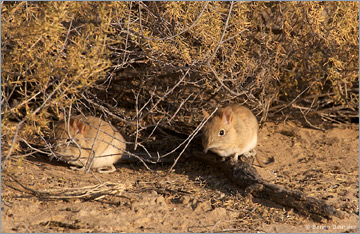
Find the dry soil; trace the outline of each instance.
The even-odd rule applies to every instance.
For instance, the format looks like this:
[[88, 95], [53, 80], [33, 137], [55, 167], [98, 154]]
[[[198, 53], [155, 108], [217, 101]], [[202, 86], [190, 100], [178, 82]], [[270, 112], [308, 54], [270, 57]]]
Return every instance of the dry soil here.
[[304, 128], [292, 122], [275, 124], [270, 122], [264, 125], [259, 132], [258, 156], [265, 161], [274, 156], [275, 162], [266, 168], [256, 167], [257, 171], [266, 179], [276, 184], [304, 192], [308, 195], [323, 199], [345, 214], [344, 220], [336, 218], [319, 223], [301, 215], [291, 209], [260, 199], [244, 197], [243, 191], [231, 183], [220, 171], [192, 158], [176, 165], [172, 173], [162, 176], [170, 165], [160, 165], [155, 167], [161, 174], [150, 172], [140, 163], [116, 165], [117, 171], [111, 174], [87, 173], [70, 170], [66, 164], [46, 160], [40, 157], [8, 160], [7, 173], [2, 172], [1, 195], [1, 232], [224, 232], [359, 232], [359, 136], [358, 125], [336, 126], [325, 131]]

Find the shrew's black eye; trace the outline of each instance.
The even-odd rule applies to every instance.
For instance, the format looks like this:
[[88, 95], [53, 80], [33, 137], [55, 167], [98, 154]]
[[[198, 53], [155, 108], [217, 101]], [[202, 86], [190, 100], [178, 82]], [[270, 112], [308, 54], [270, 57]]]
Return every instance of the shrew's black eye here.
[[225, 130], [220, 130], [219, 135], [220, 136], [226, 135], [225, 134]]

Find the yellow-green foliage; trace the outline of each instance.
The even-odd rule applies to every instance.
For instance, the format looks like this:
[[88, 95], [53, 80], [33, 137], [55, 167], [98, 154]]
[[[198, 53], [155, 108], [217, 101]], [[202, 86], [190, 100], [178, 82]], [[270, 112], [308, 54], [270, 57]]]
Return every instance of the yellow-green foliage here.
[[[311, 100], [300, 104], [309, 106], [314, 97], [327, 97], [330, 105], [341, 105], [356, 112], [358, 108], [358, 57], [359, 11], [357, 2], [233, 2], [218, 1], [212, 2], [69, 2], [3, 2], [1, 6], [2, 92], [2, 135], [7, 133], [6, 123], [10, 119], [26, 120], [27, 135], [34, 133], [42, 134], [42, 130], [48, 127], [49, 119], [71, 105], [78, 110], [89, 109], [83, 98], [83, 92], [91, 90], [99, 95], [107, 91], [109, 95], [101, 101], [113, 106], [112, 97], [116, 99], [118, 107], [130, 108], [128, 115], [134, 112], [135, 99], [133, 93], [139, 93], [138, 105], [143, 106], [150, 98], [152, 106], [160, 99], [158, 107], [143, 109], [158, 110], [169, 120], [184, 99], [193, 94], [179, 114], [191, 116], [201, 107], [211, 108], [215, 103], [245, 102], [259, 113], [267, 111], [266, 107], [292, 102], [296, 98], [309, 96]], [[172, 93], [161, 100], [162, 96], [175, 84], [189, 68], [189, 75]], [[122, 72], [133, 72], [132, 79], [122, 79]], [[111, 83], [112, 78], [118, 79], [119, 83]], [[98, 86], [107, 80], [106, 86]], [[320, 104], [316, 108], [328, 107]]]
[[[6, 101], [2, 103], [2, 118], [7, 119], [12, 112], [22, 118], [27, 117], [30, 121], [36, 121], [39, 128], [47, 125], [49, 115], [47, 106], [57, 111], [59, 106], [66, 106], [73, 103], [68, 94], [80, 97], [80, 91], [94, 84], [96, 80], [103, 76], [110, 63], [106, 46], [106, 32], [109, 27], [108, 20], [103, 22], [100, 18], [108, 14], [103, 9], [89, 3], [69, 2], [44, 2], [40, 3], [22, 2], [15, 3], [6, 2], [2, 4], [1, 28], [2, 35], [2, 94]], [[31, 115], [48, 97], [53, 90], [59, 88], [53, 95], [50, 102], [35, 115]], [[14, 88], [13, 99], [5, 94]], [[29, 134], [38, 129], [32, 128], [27, 128]], [[5, 130], [3, 125], [6, 121], [2, 120], [2, 130]], [[9, 104], [14, 108], [7, 107], [7, 100]], [[19, 109], [25, 109], [25, 112], [20, 112]], [[62, 81], [62, 85], [58, 86]]]
[[[345, 89], [358, 88], [358, 21], [359, 11], [357, 2], [258, 2], [254, 3], [246, 2], [238, 2], [234, 4], [223, 40], [219, 46], [225, 23], [229, 12], [230, 2], [213, 2], [208, 4], [205, 11], [201, 14], [206, 2], [153, 2], [146, 5], [155, 12], [146, 15], [141, 23], [132, 23], [130, 28], [137, 35], [141, 35], [146, 37], [133, 37], [142, 42], [138, 44], [149, 60], [158, 66], [165, 64], [170, 64], [177, 67], [184, 67], [195, 64], [198, 72], [210, 80], [209, 88], [220, 85], [214, 78], [206, 62], [210, 59], [211, 65], [231, 89], [240, 92], [247, 82], [257, 79], [256, 86], [249, 86], [255, 95], [270, 96], [275, 99], [292, 100], [305, 89], [307, 95], [318, 95], [325, 92], [336, 93], [332, 96], [335, 103], [347, 103], [356, 108], [358, 104], [358, 96], [356, 91], [351, 99], [345, 100]], [[135, 18], [140, 16], [134, 12], [131, 16]], [[198, 23], [193, 25], [201, 13]], [[216, 55], [212, 56], [215, 51]]]

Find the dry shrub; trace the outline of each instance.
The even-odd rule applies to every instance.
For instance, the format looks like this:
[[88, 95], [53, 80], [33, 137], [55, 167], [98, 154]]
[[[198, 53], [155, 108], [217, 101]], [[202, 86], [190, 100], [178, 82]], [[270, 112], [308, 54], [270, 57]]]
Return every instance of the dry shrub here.
[[[19, 132], [20, 140], [31, 141], [40, 136], [40, 142], [47, 142], [51, 121], [61, 112], [76, 114], [87, 113], [102, 115], [121, 126], [135, 146], [158, 151], [163, 138], [173, 137], [177, 145], [192, 132], [202, 119], [200, 108], [211, 109], [229, 103], [246, 103], [257, 115], [261, 123], [277, 114], [290, 114], [295, 118], [304, 118], [312, 127], [321, 128], [321, 123], [316, 127], [308, 117], [320, 116], [323, 121], [341, 122], [358, 121], [358, 55], [359, 11], [357, 2], [1, 2], [2, 56], [2, 124], [2, 150], [15, 143], [10, 141], [14, 128], [8, 121], [20, 122]], [[187, 138], [182, 147], [193, 139]], [[170, 143], [163, 150], [168, 151], [176, 147], [169, 149]]]

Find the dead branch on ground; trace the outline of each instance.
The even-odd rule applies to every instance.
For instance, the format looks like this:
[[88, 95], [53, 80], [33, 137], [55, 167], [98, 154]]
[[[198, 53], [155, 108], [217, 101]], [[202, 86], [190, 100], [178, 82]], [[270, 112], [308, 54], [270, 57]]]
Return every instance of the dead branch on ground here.
[[210, 153], [204, 154], [203, 152], [193, 149], [194, 156], [205, 162], [222, 170], [229, 179], [241, 188], [245, 190], [245, 194], [264, 199], [266, 199], [282, 206], [294, 208], [301, 214], [310, 217], [319, 222], [325, 219], [330, 219], [335, 216], [336, 217], [342, 218], [343, 214], [335, 209], [333, 206], [327, 204], [322, 200], [312, 197], [308, 197], [305, 193], [284, 188], [284, 187], [271, 183], [263, 179], [257, 172], [255, 168], [245, 161], [241, 161], [235, 162], [231, 160], [227, 160], [222, 163], [217, 155]]

